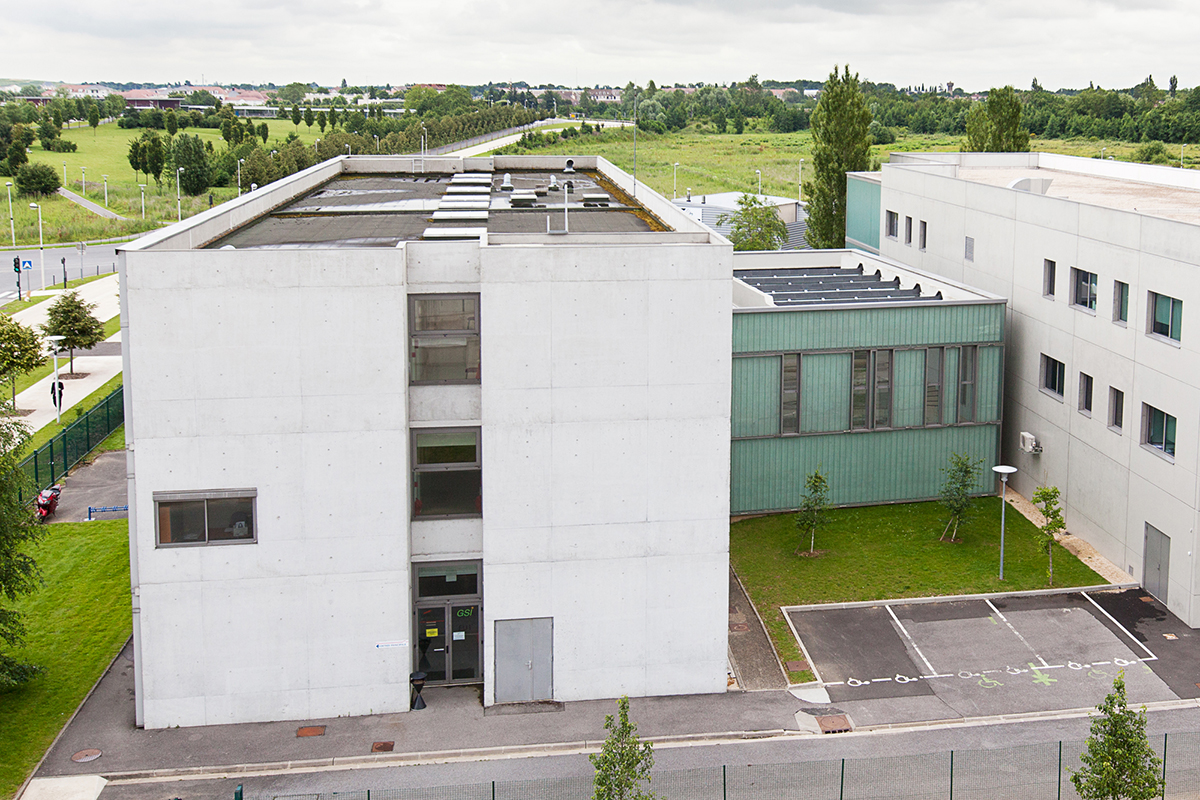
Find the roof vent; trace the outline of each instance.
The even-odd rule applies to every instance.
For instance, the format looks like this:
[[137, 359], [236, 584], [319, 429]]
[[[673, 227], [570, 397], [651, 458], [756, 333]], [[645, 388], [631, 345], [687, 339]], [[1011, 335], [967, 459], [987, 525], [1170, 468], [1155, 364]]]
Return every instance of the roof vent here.
[[506, 191], [510, 192], [514, 190], [514, 187], [512, 183], [510, 173], [504, 173], [503, 180], [500, 189], [502, 191]]
[[574, 173], [574, 163], [572, 159], [568, 159], [564, 169], [564, 173]]

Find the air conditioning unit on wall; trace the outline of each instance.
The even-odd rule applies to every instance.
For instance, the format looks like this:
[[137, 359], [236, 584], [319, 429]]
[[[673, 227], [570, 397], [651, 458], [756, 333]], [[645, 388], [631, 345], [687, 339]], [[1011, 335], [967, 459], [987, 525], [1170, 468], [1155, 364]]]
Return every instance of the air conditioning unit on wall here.
[[1042, 452], [1042, 446], [1033, 434], [1028, 432], [1020, 432], [1020, 451], [1030, 454], [1038, 454]]

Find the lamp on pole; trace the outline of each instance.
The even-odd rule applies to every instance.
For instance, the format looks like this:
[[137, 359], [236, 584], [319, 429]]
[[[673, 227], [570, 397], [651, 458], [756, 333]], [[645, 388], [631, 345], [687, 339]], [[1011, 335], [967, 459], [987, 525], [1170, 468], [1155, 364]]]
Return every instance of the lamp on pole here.
[[348, 156], [353, 154], [352, 153], [351, 146], [350, 144], [346, 144], [347, 152]]
[[241, 166], [245, 159], [243, 158], [239, 158], [237, 164], [237, 175], [238, 197], [240, 197], [242, 192], [241, 185]]
[[81, 176], [82, 174], [81, 183], [81, 194], [86, 197], [86, 167], [81, 167]]
[[53, 383], [51, 389], [56, 411], [56, 422], [61, 423], [61, 396], [58, 361], [58, 355], [60, 348], [59, 344], [65, 337], [61, 335], [51, 335], [44, 338], [49, 342], [54, 361], [54, 374]]
[[677, 174], [679, 162], [674, 162], [674, 172], [673, 195], [673, 199], [677, 199]]
[[40, 259], [40, 266], [42, 282], [40, 283], [43, 289], [46, 285], [45, 262], [44, 257], [44, 241], [43, 236], [42, 213], [41, 206], [36, 203], [30, 203], [30, 207], [37, 210], [38, 214], [39, 241]]
[[67, 184], [67, 177], [66, 166], [67, 166], [65, 161], [63, 161], [63, 187], [66, 188]]
[[1000, 476], [1002, 483], [1002, 505], [1000, 547], [999, 580], [1004, 580], [1004, 547], [1005, 525], [1006, 495], [1008, 476], [1018, 471], [1015, 467], [1003, 465], [993, 466], [992, 470]]
[[379, 137], [378, 135], [374, 135], [374, 137], [376, 145], [376, 152], [379, 153]]
[[758, 195], [762, 196], [761, 172], [762, 170], [756, 169], [757, 180], [758, 184]]
[[102, 176], [104, 183], [104, 203], [107, 208], [108, 205], [107, 174], [103, 174]]
[[139, 185], [141, 192], [141, 203], [142, 219], [145, 220], [145, 191], [146, 185], [140, 183]]
[[182, 220], [180, 185], [180, 175], [184, 170], [183, 166], [176, 169], [177, 177], [177, 208], [178, 222]]
[[799, 161], [799, 173], [798, 194], [798, 202], [802, 202], [802, 193], [803, 189], [802, 184], [803, 169], [803, 165], [804, 159], [801, 158]]
[[1186, 143], [1181, 144], [1180, 167], [1184, 168], [1183, 160], [1184, 150], [1186, 147]]
[[314, 152], [319, 154], [318, 145], [321, 140], [319, 138], [315, 140], [314, 145]]
[[11, 194], [13, 183], [9, 180], [6, 185], [10, 215], [10, 231], [12, 239], [12, 243], [14, 247], [16, 246], [15, 235], [15, 225], [12, 205]]

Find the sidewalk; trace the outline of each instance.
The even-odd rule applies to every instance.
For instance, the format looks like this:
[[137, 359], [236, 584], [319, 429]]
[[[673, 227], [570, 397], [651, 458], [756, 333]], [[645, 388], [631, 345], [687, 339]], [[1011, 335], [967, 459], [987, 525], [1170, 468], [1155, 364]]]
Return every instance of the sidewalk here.
[[[85, 301], [96, 304], [93, 314], [103, 322], [118, 316], [120, 312], [119, 293], [119, 275], [112, 274], [108, 276], [83, 285], [73, 290]], [[49, 308], [54, 301], [50, 299], [11, 315], [13, 320], [36, 330], [46, 321]], [[45, 293], [56, 296], [64, 291], [60, 289], [46, 290]], [[44, 292], [39, 291], [34, 293], [40, 295]]]
[[122, 220], [127, 219], [83, 197], [64, 188], [58, 188], [57, 193], [69, 200], [102, 217]]

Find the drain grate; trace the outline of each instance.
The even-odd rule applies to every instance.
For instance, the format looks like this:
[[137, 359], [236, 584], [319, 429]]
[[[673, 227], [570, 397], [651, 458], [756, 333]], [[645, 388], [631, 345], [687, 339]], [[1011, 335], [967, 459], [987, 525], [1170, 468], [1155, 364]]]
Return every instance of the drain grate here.
[[296, 734], [297, 738], [325, 736], [326, 726], [305, 726], [299, 728]]
[[729, 623], [729, 632], [742, 632], [749, 631], [749, 625], [746, 623]]
[[79, 763], [85, 763], [93, 761], [99, 758], [102, 754], [102, 750], [91, 748], [93, 749], [85, 749], [78, 752], [71, 756], [71, 761]]
[[821, 734], [827, 734], [847, 732], [853, 731], [848, 718], [845, 714], [836, 715], [820, 716], [816, 718], [821, 730]]
[[789, 661], [785, 662], [785, 667], [788, 672], [800, 672], [809, 669], [809, 666], [807, 662], [803, 660], [796, 661]]
[[373, 743], [371, 750], [374, 753], [378, 753], [393, 752], [394, 748], [394, 741], [378, 741]]

